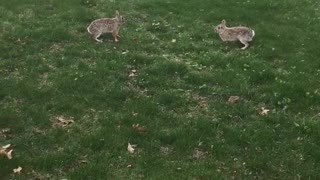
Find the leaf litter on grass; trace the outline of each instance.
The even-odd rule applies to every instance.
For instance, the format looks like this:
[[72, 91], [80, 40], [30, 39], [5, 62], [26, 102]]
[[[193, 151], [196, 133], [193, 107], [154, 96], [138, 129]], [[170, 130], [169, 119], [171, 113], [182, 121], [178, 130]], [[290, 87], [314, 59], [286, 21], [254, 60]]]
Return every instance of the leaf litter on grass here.
[[174, 153], [174, 148], [171, 146], [161, 146], [160, 149], [160, 154], [166, 156], [170, 155]]
[[13, 134], [10, 128], [3, 128], [5, 129], [1, 129], [0, 132], [0, 139], [2, 137], [6, 138], [10, 137], [9, 138], [13, 137]]
[[22, 170], [22, 167], [18, 166], [20, 167], [13, 169], [14, 174], [20, 174]]
[[147, 130], [145, 127], [141, 127], [140, 124], [133, 124], [132, 127], [136, 132], [143, 135], [144, 134], [146, 134]]
[[134, 147], [136, 147], [136, 145], [131, 145], [129, 142], [128, 144], [127, 149], [129, 153], [133, 154], [135, 151]]
[[233, 104], [239, 101], [240, 99], [240, 97], [238, 96], [230, 96], [228, 100], [229, 103]]
[[270, 110], [264, 107], [260, 107], [262, 108], [259, 110], [259, 115], [263, 116], [267, 116]]
[[132, 68], [129, 72], [128, 78], [129, 77], [133, 77], [137, 76], [136, 72], [137, 74], [137, 70], [133, 69]]
[[207, 157], [208, 156], [208, 152], [206, 151], [204, 151], [198, 148], [195, 148], [192, 153], [192, 159], [197, 160], [203, 159]]
[[[152, 97], [147, 100], [154, 101], [162, 89], [176, 89], [176, 88], [192, 89], [195, 88], [201, 92], [201, 96], [208, 97], [208, 99], [201, 100], [188, 100], [190, 103], [181, 105], [182, 108], [190, 109], [190, 112], [174, 113], [172, 119], [182, 120], [186, 116], [186, 113], [191, 113], [190, 119], [187, 120], [191, 122], [193, 126], [186, 126], [187, 133], [191, 127], [201, 131], [204, 130], [202, 135], [204, 139], [212, 138], [211, 132], [220, 138], [216, 138], [222, 141], [215, 142], [222, 147], [216, 151], [220, 153], [217, 157], [217, 161], [223, 161], [220, 178], [230, 179], [232, 175], [235, 179], [248, 178], [271, 178], [277, 177], [281, 179], [292, 179], [294, 176], [300, 178], [308, 178], [308, 176], [316, 178], [318, 176], [317, 169], [313, 164], [316, 163], [316, 157], [302, 164], [298, 163], [293, 168], [289, 162], [293, 161], [292, 151], [289, 150], [297, 146], [288, 144], [287, 142], [291, 141], [293, 135], [301, 131], [281, 131], [283, 127], [279, 126], [279, 130], [282, 132], [280, 141], [273, 142], [273, 138], [267, 138], [271, 136], [260, 136], [260, 133], [252, 134], [253, 130], [264, 133], [265, 127], [256, 127], [254, 119], [251, 121], [251, 118], [258, 118], [255, 116], [246, 115], [245, 113], [236, 116], [233, 114], [239, 110], [242, 110], [237, 106], [232, 108], [234, 113], [229, 117], [239, 119], [244, 118], [244, 120], [250, 118], [250, 121], [243, 121], [240, 125], [246, 126], [247, 132], [237, 132], [241, 130], [237, 126], [232, 131], [227, 131], [230, 125], [229, 121], [219, 121], [219, 124], [215, 122], [214, 124], [208, 123], [208, 125], [201, 126], [202, 121], [200, 122], [192, 120], [196, 120], [198, 116], [203, 117], [204, 122], [209, 121], [210, 119], [223, 119], [225, 112], [231, 109], [225, 108], [225, 101], [229, 99], [226, 97], [222, 100], [222, 96], [219, 96], [220, 99], [212, 99], [209, 90], [216, 88], [218, 94], [225, 93], [225, 90], [219, 90], [225, 88], [226, 92], [239, 90], [238, 82], [228, 81], [228, 77], [238, 76], [244, 84], [240, 86], [241, 95], [244, 91], [248, 92], [247, 97], [253, 97], [250, 99], [253, 103], [246, 104], [249, 109], [254, 109], [253, 102], [258, 100], [254, 94], [264, 93], [267, 95], [263, 97], [266, 101], [274, 97], [270, 96], [268, 94], [272, 94], [264, 91], [270, 88], [270, 91], [279, 90], [280, 87], [271, 81], [266, 82], [265, 85], [257, 85], [250, 83], [252, 76], [254, 79], [255, 74], [250, 74], [250, 70], [258, 71], [259, 69], [254, 67], [260, 67], [260, 66], [252, 66], [261, 60], [262, 64], [273, 71], [274, 68], [279, 66], [285, 69], [288, 63], [282, 64], [276, 62], [276, 59], [290, 59], [289, 65], [297, 65], [299, 70], [299, 64], [293, 64], [300, 59], [308, 58], [299, 56], [299, 53], [296, 53], [291, 57], [290, 52], [285, 51], [285, 47], [281, 47], [282, 43], [273, 43], [272, 40], [265, 43], [266, 49], [263, 45], [259, 45], [260, 42], [253, 49], [250, 49], [244, 53], [239, 53], [233, 50], [233, 45], [223, 45], [221, 43], [215, 43], [212, 32], [206, 31], [200, 31], [209, 26], [209, 23], [201, 14], [188, 13], [187, 8], [191, 9], [199, 5], [202, 12], [207, 10], [206, 7], [210, 7], [210, 4], [200, 5], [195, 2], [186, 2], [183, 9], [175, 9], [175, 4], [178, 4], [179, 1], [170, 1], [171, 4], [157, 3], [154, 6], [150, 2], [143, 0], [135, 3], [135, 6], [127, 13], [131, 15], [137, 9], [137, 17], [140, 13], [146, 13], [146, 15], [138, 19], [140, 22], [137, 24], [129, 22], [128, 30], [132, 28], [133, 32], [127, 32], [129, 37], [140, 40], [132, 43], [130, 38], [124, 43], [117, 45], [117, 49], [126, 51], [120, 51], [120, 53], [115, 53], [121, 60], [119, 63], [122, 66], [133, 57], [133, 54], [137, 52], [150, 52], [146, 54], [156, 54], [151, 56], [157, 56], [157, 54], [170, 54], [168, 58], [185, 64], [190, 70], [199, 72], [199, 78], [195, 77], [195, 82], [190, 78], [190, 82], [186, 81], [184, 76], [181, 77], [183, 79], [173, 86], [170, 86], [170, 81], [166, 79], [157, 79], [157, 75], [146, 75], [150, 83], [144, 81], [141, 83], [138, 81], [140, 79], [133, 76], [142, 76], [152, 65], [157, 63], [150, 60], [150, 64], [144, 64], [143, 67], [139, 67], [138, 72], [129, 73], [125, 70], [124, 73], [122, 68], [119, 68], [119, 73], [117, 67], [112, 67], [115, 73], [124, 74], [129, 80], [126, 79], [124, 85], [140, 97], [137, 98]], [[86, 51], [82, 49], [88, 49], [88, 53], [85, 53], [85, 57], [98, 63], [89, 67], [93, 70], [100, 70], [101, 74], [107, 74], [111, 64], [104, 62], [106, 53], [104, 49], [110, 45], [100, 46], [104, 48], [100, 48], [93, 44], [82, 42], [83, 37], [75, 34], [74, 37], [80, 37], [75, 41], [72, 39], [66, 43], [68, 45], [78, 45], [77, 49], [71, 49], [72, 51], [65, 51], [65, 46], [62, 43], [52, 44], [46, 41], [47, 38], [40, 38], [34, 40], [34, 44], [32, 43], [27, 47], [20, 48], [25, 40], [23, 39], [24, 34], [33, 34], [32, 27], [39, 27], [48, 23], [46, 19], [36, 17], [33, 13], [26, 11], [20, 15], [14, 9], [18, 10], [31, 8], [33, 12], [37, 12], [37, 8], [24, 3], [19, 3], [18, 8], [5, 8], [5, 4], [3, 9], [10, 9], [10, 13], [5, 13], [3, 15], [9, 14], [6, 19], [9, 19], [15, 12], [23, 19], [22, 23], [17, 21], [16, 25], [11, 29], [16, 29], [12, 34], [6, 30], [2, 33], [10, 36], [15, 35], [19, 41], [13, 42], [14, 44], [8, 53], [14, 58], [16, 55], [19, 57], [33, 56], [38, 57], [37, 46], [50, 47], [48, 52], [42, 54], [48, 57], [48, 64], [53, 64], [59, 68], [59, 73], [55, 73], [51, 79], [50, 73], [55, 67], [45, 67], [45, 62], [39, 61], [10, 61], [8, 66], [13, 66], [11, 75], [18, 80], [18, 77], [32, 77], [32, 74], [28, 74], [30, 72], [35, 74], [44, 74], [38, 78], [45, 89], [39, 92], [47, 94], [47, 88], [51, 81], [54, 83], [60, 81], [58, 84], [69, 83], [65, 81], [64, 78], [59, 77], [71, 72], [68, 67], [78, 62], [78, 60], [84, 54], [79, 51]], [[75, 173], [66, 172], [65, 176], [73, 179], [80, 179], [84, 177], [99, 178], [99, 176], [113, 177], [114, 179], [125, 179], [125, 175], [132, 178], [138, 177], [142, 179], [144, 176], [141, 173], [147, 173], [145, 176], [151, 179], [158, 177], [165, 172], [165, 175], [169, 179], [176, 178], [177, 179], [191, 178], [191, 179], [205, 179], [210, 177], [214, 179], [217, 177], [214, 169], [210, 168], [202, 168], [208, 165], [202, 165], [202, 163], [191, 163], [183, 161], [183, 159], [176, 159], [179, 163], [177, 170], [183, 169], [183, 173], [168, 173], [167, 164], [171, 158], [166, 158], [162, 162], [164, 164], [158, 168], [150, 169], [145, 165], [149, 161], [154, 160], [150, 158], [146, 159], [141, 158], [139, 161], [132, 165], [134, 168], [128, 173], [121, 171], [118, 166], [108, 166], [110, 171], [106, 171], [104, 168], [99, 169], [96, 167], [105, 166], [105, 162], [117, 155], [117, 150], [112, 148], [116, 146], [118, 141], [110, 141], [111, 144], [108, 149], [102, 149], [99, 153], [93, 157], [95, 160], [100, 154], [104, 154], [106, 151], [114, 155], [111, 157], [105, 156], [104, 159], [96, 162], [95, 168], [86, 169], [78, 174], [82, 175], [80, 178], [79, 175], [75, 176]], [[247, 159], [252, 162], [247, 165], [251, 166], [250, 172], [252, 170], [259, 172], [265, 172], [250, 176], [244, 175], [244, 169], [239, 169], [232, 163], [225, 161], [231, 154], [239, 152], [240, 156], [239, 159]], [[109, 96], [103, 93], [96, 93], [97, 91], [92, 91], [92, 94], [83, 91], [80, 94], [69, 92], [67, 88], [64, 89], [59, 87], [50, 90], [58, 89], [60, 92], [70, 96], [72, 94], [76, 96], [74, 99], [79, 99], [79, 102], [74, 103], [82, 103], [83, 97], [88, 97], [89, 102], [94, 102], [96, 99], [102, 99]], [[38, 167], [39, 157], [34, 157], [32, 160], [22, 158], [21, 161], [30, 162], [27, 169], [34, 169], [38, 171], [39, 169], [54, 174], [56, 169], [60, 168], [60, 163], [51, 162], [49, 160], [49, 166]], [[260, 145], [265, 149], [267, 153], [252, 153], [251, 155], [241, 154], [241, 147], [244, 143], [250, 143], [250, 146]], [[156, 122], [159, 129], [165, 128], [163, 126], [168, 125], [172, 122], [175, 128], [184, 128], [184, 124], [177, 122], [177, 125], [174, 120], [167, 123], [168, 116], [171, 119], [171, 114], [165, 116], [159, 116]], [[46, 141], [46, 139], [41, 140], [41, 143], [34, 143], [37, 138], [26, 139], [27, 141], [22, 143], [33, 144], [34, 147], [31, 153], [36, 153], [39, 146], [59, 145], [59, 142]], [[78, 16], [78, 13], [69, 13], [63, 12], [63, 9], [68, 9], [69, 3], [58, 5], [63, 7], [60, 13], [55, 7], [56, 13], [48, 13], [49, 20], [55, 17], [64, 17], [66, 15]], [[189, 153], [194, 159], [201, 159], [203, 153], [205, 153], [206, 149], [199, 149], [187, 148], [182, 151]], [[285, 39], [290, 36], [283, 36], [287, 28], [291, 23], [298, 23], [300, 15], [292, 20], [288, 19], [288, 22], [283, 24], [276, 35], [280, 34]], [[75, 18], [69, 26], [77, 30], [82, 28], [81, 31], [84, 33], [83, 25], [85, 23], [85, 18]], [[88, 135], [85, 133], [89, 131], [99, 131], [100, 129], [88, 128], [87, 124], [92, 124], [91, 120], [86, 124], [80, 119], [76, 119], [77, 124], [82, 128], [87, 130], [79, 132], [84, 136]], [[90, 7], [85, 10], [93, 13], [88, 15], [93, 16], [95, 12], [99, 14], [99, 9], [97, 12], [95, 7], [100, 4], [94, 3], [84, 0], [81, 6]], [[115, 126], [116, 121], [114, 122], [106, 117], [115, 116], [116, 112], [111, 111], [104, 117], [99, 118], [98, 127], [100, 122], [106, 122], [103, 119], [111, 123], [107, 125]], [[28, 106], [30, 101], [26, 101], [25, 108], [12, 108], [14, 111], [20, 110], [18, 116], [31, 114]], [[86, 83], [87, 89], [105, 89], [106, 83]], [[124, 117], [131, 116], [131, 107], [125, 103], [119, 114], [121, 113]], [[298, 151], [305, 152], [302, 150], [307, 147], [309, 142], [317, 144], [313, 139], [317, 134], [307, 133], [310, 138], [306, 144], [298, 147]], [[159, 17], [168, 13], [168, 6], [170, 6], [169, 10], [177, 13], [171, 15], [159, 22], [159, 19], [152, 22], [151, 18]], [[74, 151], [73, 154], [77, 154], [78, 147], [82, 145], [80, 138], [79, 141], [74, 141], [70, 150]], [[197, 26], [186, 24], [189, 19], [197, 15], [197, 21], [203, 25]], [[100, 110], [103, 109], [110, 104], [103, 102], [89, 105]], [[12, 94], [22, 99], [29, 99], [29, 93], [21, 93], [18, 91]], [[57, 120], [58, 127], [67, 128], [75, 122], [61, 122]], [[152, 137], [148, 137], [150, 143], [157, 143], [157, 131], [152, 131]], [[312, 50], [308, 50], [307, 42], [303, 47], [297, 47], [295, 50], [306, 53]], [[160, 152], [170, 154], [171, 149], [169, 145], [160, 148]], [[246, 72], [243, 72], [241, 64], [248, 62], [252, 60], [253, 64], [250, 63], [250, 68], [246, 67]], [[289, 7], [293, 5], [288, 1], [279, 2], [280, 7]], [[218, 79], [211, 78], [210, 82], [201, 74], [207, 72]], [[59, 98], [56, 98], [59, 94], [52, 94], [53, 104], [60, 104]], [[13, 128], [14, 130], [20, 133], [15, 134], [17, 137], [14, 142], [21, 142], [19, 140], [21, 135], [22, 137], [26, 135]], [[139, 113], [139, 118], [144, 119], [145, 113], [139, 109], [135, 110], [135, 114]], [[58, 61], [59, 56], [67, 54], [69, 61]], [[24, 83], [19, 81], [18, 87], [15, 83], [10, 84], [13, 88], [20, 89]], [[142, 29], [148, 23], [152, 23], [153, 28], [149, 31]], [[260, 36], [262, 38], [268, 39], [269, 36], [273, 36], [274, 34], [267, 32]], [[267, 73], [259, 76], [264, 82], [264, 78], [272, 79]], [[172, 27], [166, 27], [168, 24], [177, 24], [178, 29], [171, 30]], [[153, 88], [151, 81], [159, 81], [159, 87]], [[264, 28], [262, 26], [268, 24], [268, 18], [265, 18], [266, 22], [265, 24], [256, 25], [258, 29]], [[114, 137], [113, 131], [104, 132], [104, 135]], [[217, 11], [223, 7], [223, 4], [228, 4], [228, 2], [222, 3], [221, 6], [215, 7]], [[259, 114], [260, 106], [255, 109], [257, 116], [262, 116]], [[296, 83], [293, 77], [292, 80], [288, 78], [287, 83]], [[258, 2], [257, 7], [267, 3], [265, 1]], [[263, 165], [266, 158], [271, 167]], [[312, 79], [313, 73], [303, 72]], [[35, 97], [41, 97], [37, 90], [34, 91]], [[83, 8], [80, 9], [75, 5], [74, 10], [82, 12]], [[232, 106], [233, 103], [239, 103], [238, 99], [227, 104]], [[116, 135], [120, 139], [125, 138], [122, 133]], [[305, 40], [310, 41], [302, 35], [302, 39], [293, 40], [293, 41]], [[234, 136], [240, 135], [240, 143], [237, 138], [233, 139], [233, 132]], [[25, 26], [25, 28], [18, 28], [20, 25], [29, 24], [30, 26]], [[277, 158], [287, 155], [283, 158], [283, 161], [277, 161]], [[31, 103], [44, 102], [37, 99]], [[222, 80], [226, 80], [226, 82], [220, 81], [220, 72], [222, 75]], [[297, 90], [299, 86], [293, 86], [293, 91]], [[133, 147], [135, 155], [139, 149]], [[26, 175], [25, 166], [21, 174]], [[111, 56], [107, 58], [113, 59], [115, 55], [110, 53]], [[302, 110], [307, 109], [309, 104], [301, 104], [306, 105]], [[198, 83], [208, 84], [200, 87]], [[175, 141], [172, 144], [173, 147], [178, 145]], [[304, 16], [312, 15], [307, 13], [305, 10]], [[99, 69], [102, 63], [106, 67]], [[196, 133], [192, 135], [196, 137], [201, 134]], [[249, 1], [244, 6], [251, 6]], [[236, 75], [233, 71], [241, 70]], [[68, 152], [61, 152], [63, 157]], [[152, 46], [159, 45], [160, 48], [154, 48]], [[106, 79], [92, 77], [103, 81]], [[203, 110], [208, 106], [209, 112]], [[51, 132], [47, 132], [48, 137], [52, 135]], [[187, 138], [185, 144], [191, 143]], [[311, 106], [317, 105], [313, 102], [310, 103]], [[316, 26], [311, 24], [312, 28], [316, 29]], [[206, 45], [213, 43], [214, 47]], [[219, 81], [217, 83], [210, 83], [211, 81]], [[50, 116], [50, 111], [44, 115]], [[146, 149], [146, 151], [153, 151], [154, 149]], [[220, 135], [217, 133], [225, 132], [225, 134]], [[33, 91], [32, 86], [26, 86], [31, 88], [30, 91]], [[314, 117], [318, 121], [319, 115]], [[237, 170], [237, 174], [230, 174]], [[20, 73], [14, 74], [15, 71], [20, 71]], [[154, 41], [149, 43], [149, 38]], [[145, 8], [137, 8], [143, 5]], [[48, 91], [48, 95], [51, 95], [51, 91]], [[246, 101], [241, 97], [240, 101]], [[212, 130], [206, 133], [210, 127]], [[141, 27], [135, 32], [134, 29]], [[247, 58], [252, 54], [254, 57]], [[0, 134], [1, 139], [5, 136]], [[312, 150], [308, 153], [314, 154]], [[123, 145], [123, 152], [126, 153]], [[308, 4], [308, 9], [312, 11]], [[303, 13], [304, 8], [300, 8]], [[133, 131], [129, 125], [129, 130]], [[43, 133], [35, 129], [36, 132]], [[126, 1], [120, 2], [126, 4]], [[278, 19], [275, 17], [269, 19]], [[124, 49], [130, 49], [130, 52]], [[250, 91], [244, 90], [250, 88]], [[53, 111], [57, 109], [54, 106]], [[291, 109], [288, 109], [290, 115]], [[282, 114], [279, 112], [279, 118]], [[12, 174], [12, 168], [9, 169]], [[311, 53], [310, 58], [314, 55]], [[70, 112], [73, 117], [75, 115]], [[28, 129], [28, 121], [26, 129]], [[278, 147], [282, 147], [280, 151]], [[233, 150], [239, 148], [238, 151]], [[131, 163], [127, 167], [131, 167]], [[157, 172], [149, 172], [153, 170]], [[310, 174], [307, 172], [315, 172]], [[312, 67], [310, 72], [313, 72]], [[69, 98], [67, 101], [74, 98]], [[215, 110], [217, 115], [214, 115]], [[262, 117], [268, 114], [267, 112]], [[278, 114], [273, 114], [278, 117]], [[29, 126], [34, 126], [30, 123]], [[261, 142], [261, 137], [264, 140]], [[142, 145], [139, 143], [139, 148]], [[90, 150], [91, 146], [87, 147]], [[206, 159], [203, 162], [207, 163]], [[156, 7], [155, 12], [153, 8]], [[172, 37], [178, 35], [179, 37]], [[22, 7], [25, 5], [28, 7]], [[11, 28], [7, 28], [9, 31]], [[297, 31], [298, 35], [300, 31]], [[180, 37], [180, 33], [183, 35]], [[200, 35], [196, 35], [198, 32]], [[139, 69], [141, 68], [141, 74]], [[267, 123], [273, 123], [273, 121]], [[151, 129], [148, 129], [150, 133]], [[53, 177], [47, 179], [53, 179]], [[19, 33], [23, 34], [20, 36]], [[187, 73], [186, 76], [190, 75]], [[137, 133], [141, 132], [138, 130]], [[114, 0], [109, 1], [114, 2]], [[296, 11], [291, 12], [296, 13]]]
[[58, 127], [65, 127], [74, 123], [75, 121], [74, 122], [73, 117], [58, 116], [54, 118], [53, 122], [53, 126]]
[[9, 150], [10, 146], [11, 148], [11, 144], [7, 144], [7, 145], [1, 147], [0, 150], [0, 155], [5, 155], [8, 159], [12, 159], [12, 155], [13, 149], [11, 149]]

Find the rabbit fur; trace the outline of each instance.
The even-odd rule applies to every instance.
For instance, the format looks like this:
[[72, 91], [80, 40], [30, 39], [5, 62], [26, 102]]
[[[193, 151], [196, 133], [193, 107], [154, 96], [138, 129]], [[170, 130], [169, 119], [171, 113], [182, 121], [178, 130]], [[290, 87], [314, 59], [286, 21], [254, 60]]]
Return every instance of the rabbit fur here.
[[120, 15], [119, 11], [117, 10], [115, 13], [115, 17], [111, 18], [103, 18], [97, 19], [91, 22], [91, 23], [87, 28], [88, 33], [92, 35], [93, 39], [97, 41], [98, 42], [102, 42], [102, 40], [98, 39], [101, 34], [106, 33], [112, 33], [115, 43], [116, 42], [120, 41], [117, 39], [120, 38], [119, 33], [120, 28], [123, 23], [125, 22], [125, 18], [124, 17]]
[[255, 35], [255, 31], [247, 27], [241, 27], [243, 26], [235, 27], [227, 27], [226, 25], [226, 21], [224, 20], [222, 20], [221, 24], [217, 25], [214, 29], [216, 33], [218, 33], [222, 41], [236, 41], [238, 40], [245, 46], [240, 49], [244, 50], [249, 47], [249, 42], [252, 41], [252, 40]]

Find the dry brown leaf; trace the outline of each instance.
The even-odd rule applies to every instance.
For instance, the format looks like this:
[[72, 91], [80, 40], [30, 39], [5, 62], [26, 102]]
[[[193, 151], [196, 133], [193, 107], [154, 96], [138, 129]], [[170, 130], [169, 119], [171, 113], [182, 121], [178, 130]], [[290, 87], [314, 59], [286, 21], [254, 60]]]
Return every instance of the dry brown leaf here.
[[262, 107], [260, 110], [259, 114], [263, 116], [269, 115], [268, 114], [270, 110], [265, 108], [266, 107]]
[[160, 148], [160, 152], [161, 154], [166, 156], [171, 154], [174, 153], [174, 148], [171, 146], [161, 146]]
[[14, 173], [16, 174], [20, 174], [22, 169], [20, 166], [18, 168], [14, 169], [13, 170]]
[[12, 155], [13, 149], [11, 149], [8, 153], [7, 151], [7, 155], [6, 153], [8, 159], [12, 159]]
[[0, 155], [4, 155], [7, 156], [7, 152], [5, 150], [1, 149], [0, 150]]
[[67, 118], [63, 116], [57, 116], [55, 119], [54, 125], [60, 126], [62, 127], [66, 127], [66, 126], [71, 124], [75, 122], [74, 121], [72, 117], [68, 118]]
[[238, 102], [240, 98], [239, 96], [230, 96], [228, 100], [228, 102], [232, 104]]
[[133, 124], [132, 127], [134, 130], [140, 134], [145, 134], [147, 132], [146, 128], [142, 127], [138, 124]]
[[197, 148], [195, 148], [192, 155], [192, 158], [197, 160], [206, 158], [206, 157], [208, 153], [209, 152], [205, 152]]
[[131, 145], [129, 142], [128, 145], [127, 149], [129, 153], [134, 153], [134, 149], [135, 151], [134, 147], [133, 149], [134, 145]]
[[4, 155], [7, 156], [8, 159], [12, 159], [12, 155], [13, 149], [12, 149], [8, 151], [7, 151], [10, 146], [11, 148], [11, 144], [7, 144], [9, 145], [2, 146], [0, 149], [0, 155]]
[[1, 149], [5, 149], [4, 150], [8, 149], [11, 145], [12, 144], [8, 144], [4, 146], [3, 145]]
[[54, 44], [50, 47], [49, 48], [49, 52], [53, 53], [58, 52], [64, 51], [64, 49], [61, 44], [57, 43], [55, 44]]
[[6, 138], [14, 135], [12, 134], [14, 133], [12, 133], [10, 128], [3, 128], [5, 129], [1, 129], [0, 132], [0, 137], [2, 137]]
[[137, 75], [136, 74], [137, 70], [133, 69], [131, 71], [130, 69], [129, 76], [129, 77], [133, 77]]
[[203, 108], [207, 108], [209, 104], [208, 105], [208, 101], [204, 100], [201, 100], [203, 101], [198, 102], [199, 106]]

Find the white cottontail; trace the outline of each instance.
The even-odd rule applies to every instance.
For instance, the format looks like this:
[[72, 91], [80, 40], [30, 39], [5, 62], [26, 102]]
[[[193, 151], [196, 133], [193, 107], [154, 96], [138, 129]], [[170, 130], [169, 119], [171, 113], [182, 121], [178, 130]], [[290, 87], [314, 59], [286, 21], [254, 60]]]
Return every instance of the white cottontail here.
[[214, 29], [216, 33], [217, 32], [222, 40], [223, 41], [235, 41], [239, 40], [245, 46], [240, 49], [246, 49], [249, 45], [248, 41], [249, 42], [252, 41], [252, 40], [255, 35], [255, 31], [247, 27], [227, 27], [226, 25], [226, 21], [224, 20], [222, 20], [221, 24], [217, 25]]
[[102, 42], [102, 40], [98, 39], [99, 36], [104, 33], [112, 33], [112, 35], [114, 38], [115, 42], [118, 42], [118, 38], [120, 38], [119, 34], [120, 26], [125, 22], [125, 18], [124, 17], [120, 15], [119, 11], [117, 10], [115, 13], [116, 16], [112, 18], [102, 18], [94, 20], [87, 28], [87, 30], [97, 42]]

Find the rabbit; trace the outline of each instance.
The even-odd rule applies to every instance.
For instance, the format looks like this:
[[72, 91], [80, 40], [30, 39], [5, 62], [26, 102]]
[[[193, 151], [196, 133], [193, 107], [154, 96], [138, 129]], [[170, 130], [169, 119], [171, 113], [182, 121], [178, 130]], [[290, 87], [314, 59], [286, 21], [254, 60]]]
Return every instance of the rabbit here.
[[120, 38], [119, 33], [120, 28], [123, 23], [124, 25], [125, 19], [123, 16], [122, 17], [117, 9], [115, 12], [115, 13], [115, 17], [111, 18], [102, 18], [94, 20], [87, 28], [88, 33], [92, 35], [93, 39], [97, 41], [98, 42], [102, 43], [102, 40], [98, 39], [99, 36], [104, 33], [112, 33], [115, 43], [116, 42], [120, 41], [117, 39]]
[[222, 20], [221, 24], [217, 25], [214, 29], [216, 33], [218, 33], [222, 41], [236, 41], [238, 40], [245, 46], [240, 49], [244, 50], [249, 46], [249, 42], [252, 41], [252, 40], [255, 35], [255, 31], [247, 27], [240, 27], [242, 26], [236, 27], [227, 27], [226, 25], [226, 21], [224, 20]]

